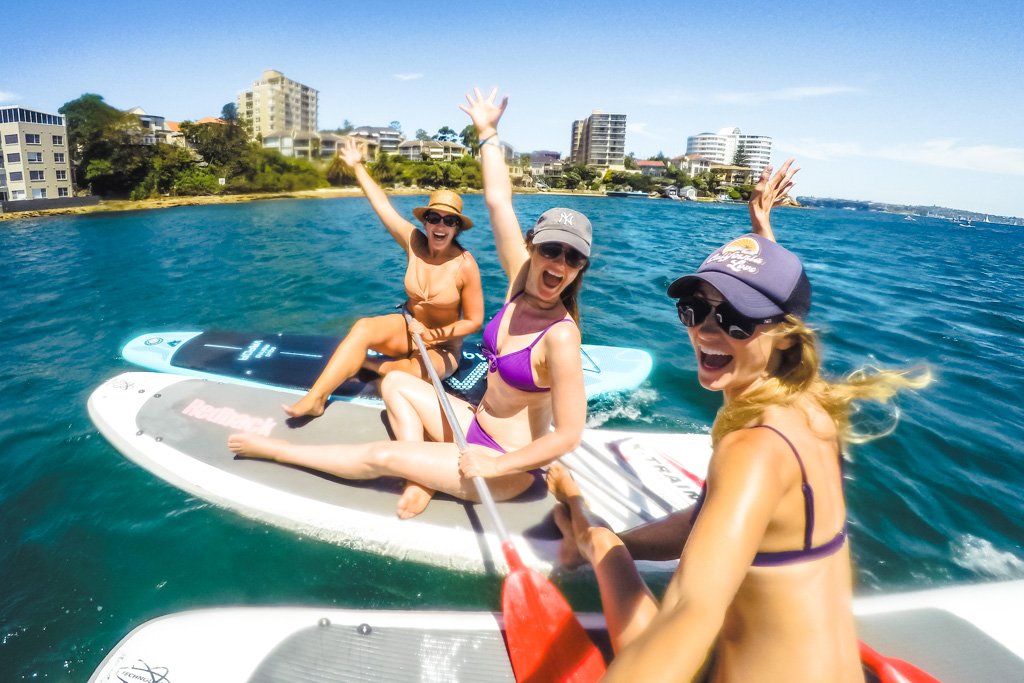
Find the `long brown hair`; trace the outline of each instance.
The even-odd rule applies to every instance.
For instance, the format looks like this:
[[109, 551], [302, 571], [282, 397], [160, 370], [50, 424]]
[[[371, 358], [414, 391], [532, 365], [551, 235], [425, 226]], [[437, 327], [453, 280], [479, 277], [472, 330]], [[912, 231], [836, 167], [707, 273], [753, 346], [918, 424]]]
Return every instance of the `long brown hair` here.
[[712, 441], [715, 445], [728, 433], [745, 427], [760, 417], [770, 405], [791, 405], [801, 398], [807, 398], [823, 408], [835, 422], [841, 443], [859, 443], [888, 434], [895, 429], [896, 421], [885, 431], [873, 433], [855, 433], [849, 420], [853, 401], [868, 400], [887, 405], [899, 390], [924, 388], [931, 380], [931, 372], [925, 367], [903, 370], [858, 369], [839, 382], [830, 382], [820, 376], [820, 357], [816, 333], [805, 323], [791, 314], [767, 334], [786, 339], [791, 343], [785, 348], [777, 348], [772, 352], [779, 355], [768, 379], [755, 389], [732, 401], [720, 409], [712, 428]]
[[[570, 316], [579, 328], [580, 323], [579, 307], [578, 300], [583, 281], [583, 274], [589, 269], [590, 263], [589, 257], [586, 264], [578, 271], [576, 276], [572, 282], [561, 292], [560, 297], [562, 303]], [[526, 235], [526, 242], [528, 250], [532, 252], [534, 248], [533, 239], [533, 231], [529, 230]]]

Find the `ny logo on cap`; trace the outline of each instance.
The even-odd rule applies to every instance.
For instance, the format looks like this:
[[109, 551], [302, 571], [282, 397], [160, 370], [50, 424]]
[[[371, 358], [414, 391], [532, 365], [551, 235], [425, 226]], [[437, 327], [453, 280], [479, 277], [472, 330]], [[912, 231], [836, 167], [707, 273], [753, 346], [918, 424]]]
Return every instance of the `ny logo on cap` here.
[[570, 213], [566, 212], [561, 212], [558, 220], [558, 224], [572, 226], [573, 224], [574, 215]]

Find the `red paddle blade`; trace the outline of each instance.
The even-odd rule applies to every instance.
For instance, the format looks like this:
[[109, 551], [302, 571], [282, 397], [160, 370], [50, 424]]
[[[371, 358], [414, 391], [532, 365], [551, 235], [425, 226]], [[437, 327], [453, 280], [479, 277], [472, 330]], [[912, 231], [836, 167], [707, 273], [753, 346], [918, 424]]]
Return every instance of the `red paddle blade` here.
[[902, 659], [883, 656], [862, 641], [859, 644], [861, 661], [873, 670], [882, 683], [941, 683], [938, 679]]
[[513, 569], [505, 581], [503, 589], [503, 611], [510, 660], [518, 683], [589, 683], [600, 679], [606, 668], [601, 652], [591, 640], [561, 593], [541, 574], [522, 566]]

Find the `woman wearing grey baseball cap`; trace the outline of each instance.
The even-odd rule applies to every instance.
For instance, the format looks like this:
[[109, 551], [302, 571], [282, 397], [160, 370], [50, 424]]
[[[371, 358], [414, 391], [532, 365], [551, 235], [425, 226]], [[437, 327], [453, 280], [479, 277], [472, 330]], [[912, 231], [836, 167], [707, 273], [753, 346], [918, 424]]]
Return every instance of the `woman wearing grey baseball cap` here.
[[580, 445], [587, 407], [581, 358], [577, 297], [591, 253], [592, 226], [585, 215], [567, 207], [546, 210], [524, 237], [512, 206], [512, 184], [496, 132], [508, 99], [495, 103], [495, 91], [485, 98], [477, 89], [462, 109], [472, 118], [480, 137], [485, 199], [500, 261], [509, 281], [505, 305], [483, 330], [483, 351], [489, 361], [487, 390], [476, 408], [454, 396], [448, 397], [469, 445], [463, 454], [453, 442], [432, 385], [406, 372], [385, 375], [381, 388], [392, 428], [399, 440], [365, 444], [310, 447], [249, 435], [232, 435], [229, 445], [237, 453], [325, 471], [351, 480], [391, 476], [405, 478], [408, 483], [398, 503], [398, 516], [410, 518], [426, 508], [436, 490], [464, 499], [478, 500], [472, 477], [486, 477], [493, 497], [499, 501], [517, 496], [543, 479], [540, 468]]
[[[708, 680], [812, 682], [863, 682], [855, 625], [851, 611], [852, 575], [842, 483], [843, 445], [868, 438], [852, 432], [849, 417], [852, 402], [860, 400], [888, 401], [899, 389], [923, 387], [929, 380], [927, 370], [912, 377], [906, 372], [855, 373], [837, 384], [821, 378], [816, 336], [803, 320], [811, 306], [811, 287], [798, 256], [772, 241], [770, 209], [782, 201], [796, 171], [789, 160], [774, 177], [765, 169], [750, 204], [754, 231], [717, 248], [694, 273], [674, 280], [668, 290], [694, 350], [698, 380], [705, 389], [722, 392], [724, 403], [712, 427], [713, 452], [703, 492], [693, 508], [620, 536], [588, 522], [578, 489], [565, 470], [553, 465], [547, 482], [564, 506], [556, 509], [556, 520], [567, 538], [562, 555], [593, 563], [617, 656], [604, 681], [691, 681], [703, 669]], [[675, 559], [681, 562], [659, 606], [636, 571], [633, 559]]]

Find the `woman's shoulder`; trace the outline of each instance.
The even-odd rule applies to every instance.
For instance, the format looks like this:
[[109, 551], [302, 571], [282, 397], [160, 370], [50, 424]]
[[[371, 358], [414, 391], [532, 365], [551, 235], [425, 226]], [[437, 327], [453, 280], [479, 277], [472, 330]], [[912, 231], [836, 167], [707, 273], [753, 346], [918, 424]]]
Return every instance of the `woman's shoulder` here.
[[544, 341], [548, 344], [560, 348], [570, 345], [579, 346], [581, 342], [581, 334], [578, 327], [572, 318], [567, 315], [565, 317], [553, 321], [545, 327], [542, 332]]

